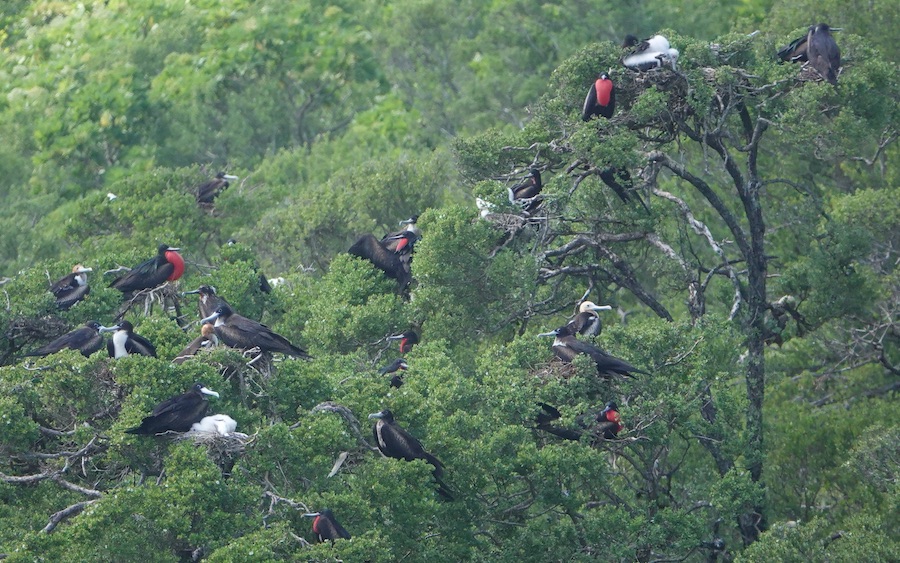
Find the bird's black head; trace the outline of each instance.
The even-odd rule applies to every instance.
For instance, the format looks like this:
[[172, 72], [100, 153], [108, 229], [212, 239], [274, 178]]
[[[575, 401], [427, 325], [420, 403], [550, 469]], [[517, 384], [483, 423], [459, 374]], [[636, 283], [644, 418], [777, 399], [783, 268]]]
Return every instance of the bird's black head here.
[[209, 389], [204, 385], [200, 382], [196, 382], [191, 388], [192, 391], [205, 395], [209, 395], [214, 396], [218, 398], [219, 394], [216, 392]]
[[85, 327], [86, 326], [94, 330], [99, 331], [102, 326], [99, 322], [94, 320], [90, 320], [85, 323]]
[[208, 285], [202, 285], [198, 288], [197, 292], [202, 295], [211, 296], [216, 296], [216, 291], [215, 287]]
[[160, 244], [158, 247], [158, 254], [160, 255], [164, 255], [166, 251], [170, 249], [169, 245], [165, 244]]
[[219, 316], [223, 317], [227, 317], [232, 314], [233, 314], [233, 310], [231, 309], [229, 305], [223, 303], [215, 311]]
[[622, 48], [628, 48], [633, 47], [639, 44], [640, 40], [635, 36], [631, 34], [627, 34], [624, 39], [622, 44]]
[[598, 75], [598, 77], [599, 79], [604, 80], [610, 80], [610, 78], [607, 72], [603, 72]]
[[611, 401], [606, 404], [606, 410], [618, 410], [618, 407], [615, 401]]
[[828, 24], [824, 23], [820, 23], [815, 26], [815, 32], [820, 33], [818, 32], [822, 32], [826, 33], [829, 32], [831, 28]]
[[223, 171], [219, 171], [216, 175], [215, 177], [218, 179], [224, 179], [225, 175], [225, 172]]
[[130, 321], [124, 320], [117, 324], [118, 330], [122, 330], [129, 333], [133, 332], [134, 328], [133, 324]]

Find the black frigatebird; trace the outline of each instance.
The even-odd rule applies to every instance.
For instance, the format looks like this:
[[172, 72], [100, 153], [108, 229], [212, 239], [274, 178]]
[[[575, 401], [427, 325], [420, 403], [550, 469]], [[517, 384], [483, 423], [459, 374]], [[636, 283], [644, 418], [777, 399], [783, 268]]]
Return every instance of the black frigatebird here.
[[131, 322], [127, 321], [122, 321], [118, 325], [111, 327], [105, 327], [101, 328], [101, 332], [114, 332], [113, 336], [107, 341], [107, 349], [110, 358], [120, 358], [132, 354], [156, 357], [156, 349], [150, 341], [134, 332], [134, 328]]
[[434, 466], [433, 475], [438, 485], [438, 493], [447, 500], [454, 499], [441, 479], [443, 472], [443, 465], [436, 457], [425, 451], [420, 442], [405, 430], [395, 423], [394, 415], [390, 410], [386, 409], [376, 413], [370, 414], [368, 418], [378, 419], [373, 427], [373, 433], [378, 447], [382, 454], [387, 457], [409, 461], [421, 459]]
[[608, 187], [612, 189], [621, 200], [626, 203], [631, 202], [632, 196], [636, 197], [645, 210], [649, 213], [649, 209], [643, 200], [634, 190], [632, 178], [629, 171], [624, 168], [610, 167], [600, 169], [599, 174], [601, 179]]
[[615, 374], [629, 376], [633, 373], [648, 373], [635, 367], [623, 360], [616, 358], [599, 348], [587, 342], [579, 341], [575, 336], [573, 326], [566, 325], [550, 332], [537, 335], [540, 336], [555, 336], [552, 347], [555, 355], [565, 363], [570, 363], [580, 354], [588, 355], [596, 363], [598, 374], [603, 375]]
[[195, 383], [190, 390], [181, 395], [170, 398], [156, 406], [153, 410], [151, 415], [144, 418], [139, 426], [126, 430], [125, 433], [143, 435], [152, 435], [169, 431], [180, 432], [188, 432], [194, 424], [205, 417], [209, 404], [204, 395], [219, 397], [218, 393], [210, 390], [200, 383]]
[[292, 344], [285, 338], [259, 322], [242, 316], [234, 312], [228, 304], [221, 303], [215, 312], [201, 320], [201, 323], [214, 323], [214, 327], [219, 338], [225, 345], [235, 348], [246, 349], [257, 347], [264, 352], [277, 352], [311, 361], [312, 357], [306, 351]]
[[377, 239], [371, 234], [366, 234], [359, 237], [355, 243], [348, 250], [349, 254], [368, 260], [377, 268], [384, 272], [387, 276], [397, 281], [400, 290], [405, 290], [412, 281], [410, 259], [410, 254], [402, 251], [408, 247], [411, 251], [410, 236], [404, 235], [389, 242], [399, 246], [402, 238], [404, 242], [399, 252], [388, 248], [388, 244]]
[[87, 273], [92, 272], [92, 268], [87, 268], [77, 263], [72, 269], [71, 273], [65, 276], [51, 285], [50, 291], [54, 296], [58, 308], [62, 310], [67, 310], [90, 293], [90, 289], [87, 283]]
[[229, 181], [238, 179], [238, 177], [233, 175], [229, 175], [223, 172], [218, 172], [214, 178], [201, 184], [196, 190], [196, 201], [201, 204], [212, 204], [217, 196], [230, 185]]
[[313, 517], [312, 530], [316, 537], [319, 543], [329, 540], [333, 542], [338, 539], [351, 539], [351, 536], [335, 518], [333, 512], [329, 509], [324, 509], [318, 512], [303, 514], [304, 517]]
[[594, 115], [601, 116], [609, 119], [613, 116], [615, 109], [615, 92], [614, 85], [608, 74], [604, 72], [600, 74], [596, 80], [592, 83], [584, 102], [582, 114], [582, 120], [586, 122]]
[[103, 344], [103, 338], [100, 333], [104, 328], [99, 322], [91, 320], [87, 322], [81, 327], [59, 337], [51, 342], [40, 348], [25, 355], [28, 356], [46, 356], [67, 349], [79, 350], [83, 356], [88, 357], [102, 348]]
[[199, 294], [199, 311], [201, 317], [208, 317], [214, 313], [220, 304], [227, 304], [227, 301], [217, 295], [215, 287], [204, 284], [195, 290], [183, 292], [183, 295]]
[[568, 440], [578, 441], [586, 432], [595, 438], [601, 437], [608, 440], [615, 439], [622, 427], [617, 405], [614, 401], [609, 401], [603, 410], [594, 415], [581, 415], [575, 420], [581, 428], [580, 430], [563, 427], [551, 424], [562, 417], [558, 409], [548, 404], [541, 402], [537, 403], [543, 410], [535, 418], [536, 428]]
[[399, 350], [401, 354], [405, 354], [411, 351], [412, 347], [420, 342], [418, 334], [413, 330], [407, 330], [400, 334], [387, 337], [387, 340], [399, 340]]
[[178, 252], [179, 249], [162, 243], [158, 248], [157, 256], [137, 265], [126, 274], [114, 280], [109, 286], [118, 289], [125, 294], [150, 288], [154, 288], [167, 281], [174, 281], [180, 278], [184, 272], [185, 266], [184, 260]]
[[508, 189], [508, 197], [511, 204], [521, 206], [524, 211], [529, 214], [539, 208], [544, 199], [540, 196], [543, 186], [540, 170], [535, 167], [531, 167], [528, 174], [522, 181]]
[[640, 71], [645, 71], [660, 67], [666, 63], [671, 64], [674, 71], [679, 54], [678, 50], [670, 47], [668, 40], [664, 36], [656, 35], [648, 39], [639, 42], [632, 35], [626, 38], [626, 47], [634, 47], [631, 53], [625, 56], [622, 61], [627, 68]]
[[[837, 74], [840, 68], [840, 50], [830, 33], [833, 29], [824, 23], [820, 23], [810, 29], [807, 41], [807, 54], [810, 65], [825, 79], [833, 85], [837, 85]], [[833, 31], [839, 31], [836, 27]]]
[[405, 359], [401, 358], [398, 358], [390, 364], [380, 369], [379, 374], [383, 375], [394, 374], [390, 381], [390, 387], [398, 388], [404, 384], [402, 375], [397, 373], [399, 371], [404, 371], [408, 369], [408, 365]]
[[602, 330], [602, 323], [596, 311], [609, 310], [613, 308], [608, 305], [599, 306], [590, 301], [584, 301], [578, 306], [576, 315], [573, 320], [568, 323], [573, 334], [579, 334], [593, 337], [599, 335]]
[[180, 364], [193, 357], [199, 352], [204, 349], [208, 350], [216, 346], [218, 342], [212, 323], [204, 323], [201, 327], [201, 336], [196, 338], [173, 359], [172, 363], [176, 364]]
[[401, 225], [407, 225], [402, 230], [386, 234], [381, 240], [387, 249], [398, 254], [410, 254], [414, 245], [421, 236], [421, 230], [417, 227], [418, 215], [413, 216], [400, 222]]

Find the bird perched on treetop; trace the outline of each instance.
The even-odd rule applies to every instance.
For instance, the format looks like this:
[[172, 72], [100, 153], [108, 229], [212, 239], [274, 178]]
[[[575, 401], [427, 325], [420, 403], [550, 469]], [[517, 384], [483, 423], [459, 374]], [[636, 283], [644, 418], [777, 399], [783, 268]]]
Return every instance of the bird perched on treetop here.
[[201, 184], [196, 191], [196, 201], [201, 204], [212, 204], [217, 196], [230, 185], [229, 181], [238, 180], [237, 176], [227, 174], [219, 171], [214, 178]]
[[631, 53], [625, 56], [622, 61], [627, 68], [640, 71], [645, 71], [660, 67], [665, 63], [671, 64], [674, 71], [679, 54], [678, 50], [670, 47], [668, 40], [663, 35], [657, 35], [639, 42], [635, 36], [628, 35], [624, 47], [634, 47]]
[[841, 66], [840, 57], [840, 50], [830, 33], [831, 29], [826, 23], [821, 23], [809, 29], [807, 42], [807, 55], [810, 65], [826, 80], [833, 85], [837, 85], [837, 74]]
[[605, 72], [598, 75], [598, 77], [592, 84], [584, 102], [582, 114], [582, 120], [586, 122], [594, 115], [601, 116], [609, 119], [613, 116], [615, 109], [615, 90], [614, 85], [608, 74]]
[[164, 400], [154, 408], [151, 415], [143, 418], [140, 425], [125, 431], [130, 434], [151, 435], [169, 431], [180, 432], [186, 432], [190, 430], [193, 424], [203, 419], [208, 409], [209, 403], [203, 395], [219, 397], [218, 393], [210, 390], [200, 383], [195, 383], [186, 393]]
[[91, 320], [87, 322], [81, 327], [61, 336], [42, 347], [25, 355], [28, 356], [46, 356], [67, 349], [79, 350], [83, 356], [88, 357], [102, 348], [103, 344], [103, 338], [100, 333], [105, 329], [99, 322]]
[[529, 214], [533, 213], [541, 205], [543, 200], [540, 196], [543, 185], [540, 170], [535, 167], [531, 167], [528, 174], [520, 183], [508, 188], [508, 196], [510, 203], [521, 206], [524, 211]]
[[312, 530], [316, 537], [318, 542], [323, 542], [330, 539], [332, 543], [337, 539], [351, 539], [351, 536], [335, 518], [333, 512], [329, 509], [324, 509], [318, 512], [302, 514], [305, 517], [313, 517]]
[[54, 295], [58, 309], [67, 310], [90, 293], [90, 289], [87, 283], [87, 273], [92, 272], [92, 268], [87, 268], [77, 263], [72, 269], [71, 273], [52, 284], [50, 291]]
[[154, 288], [167, 281], [174, 281], [180, 278], [184, 272], [185, 266], [184, 260], [178, 252], [179, 248], [171, 247], [162, 243], [158, 248], [157, 256], [139, 264], [133, 268], [126, 274], [115, 279], [109, 286], [120, 290], [124, 294], [145, 289]]

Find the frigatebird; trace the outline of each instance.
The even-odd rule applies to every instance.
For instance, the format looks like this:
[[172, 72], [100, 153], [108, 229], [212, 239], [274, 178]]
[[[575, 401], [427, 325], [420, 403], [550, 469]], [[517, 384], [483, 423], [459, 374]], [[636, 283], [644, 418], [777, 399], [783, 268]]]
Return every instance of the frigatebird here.
[[237, 422], [229, 416], [224, 414], [216, 414], [214, 415], [206, 416], [197, 422], [193, 423], [190, 429], [191, 432], [217, 434], [223, 436], [227, 436], [236, 430]]
[[208, 350], [216, 346], [218, 342], [212, 323], [204, 323], [201, 327], [201, 336], [196, 338], [173, 359], [172, 363], [176, 364], [180, 364], [193, 357], [199, 352], [204, 349]]
[[199, 294], [199, 311], [201, 317], [207, 317], [213, 314], [222, 303], [227, 304], [227, 301], [217, 295], [215, 287], [204, 284], [195, 290], [183, 292], [183, 295]]
[[634, 47], [631, 53], [625, 56], [622, 61], [627, 68], [640, 71], [645, 71], [660, 67], [666, 63], [671, 64], [674, 71], [679, 54], [678, 50], [670, 47], [668, 40], [664, 36], [657, 35], [639, 42], [634, 36], [627, 36], [625, 47]]
[[71, 349], [80, 351], [83, 356], [88, 357], [102, 348], [103, 344], [103, 338], [100, 333], [105, 328], [99, 322], [91, 320], [87, 322], [81, 327], [61, 336], [40, 348], [25, 355], [28, 356], [46, 356], [60, 351], [64, 349]]
[[399, 222], [402, 225], [407, 225], [402, 230], [394, 232], [388, 233], [381, 239], [387, 249], [398, 254], [410, 254], [414, 245], [421, 236], [421, 230], [417, 227], [418, 215], [414, 215], [408, 219]]
[[602, 323], [596, 311], [609, 310], [613, 308], [608, 305], [599, 306], [590, 301], [584, 301], [578, 306], [576, 315], [573, 320], [568, 323], [573, 334], [579, 334], [593, 337], [599, 335], [602, 330]]
[[77, 263], [72, 269], [71, 273], [65, 276], [51, 285], [50, 291], [54, 295], [57, 306], [60, 310], [67, 310], [90, 293], [90, 289], [87, 283], [87, 273], [92, 272], [92, 268], [87, 268]]
[[390, 387], [398, 388], [404, 384], [402, 375], [397, 373], [399, 371], [404, 371], [408, 369], [408, 365], [405, 359], [401, 358], [397, 358], [390, 364], [380, 369], [378, 374], [383, 375], [394, 374], [390, 381]]
[[109, 286], [118, 289], [125, 294], [150, 288], [154, 288], [167, 281], [174, 281], [180, 278], [184, 272], [185, 266], [184, 260], [178, 252], [179, 248], [171, 247], [162, 243], [158, 248], [157, 256], [139, 264], [133, 268], [126, 274], [114, 280]]
[[114, 332], [113, 336], [107, 341], [107, 350], [110, 358], [120, 358], [132, 354], [156, 357], [156, 349], [150, 341], [134, 332], [134, 327], [130, 321], [122, 321], [118, 325], [111, 327], [103, 327], [100, 332]]
[[615, 109], [615, 92], [614, 85], [608, 74], [604, 72], [598, 75], [598, 77], [592, 84], [584, 102], [582, 114], [582, 120], [586, 122], [594, 115], [601, 116], [609, 119], [613, 116]]
[[194, 424], [205, 417], [209, 404], [204, 395], [219, 397], [218, 393], [210, 390], [201, 383], [195, 383], [190, 390], [181, 395], [170, 398], [156, 406], [153, 410], [151, 415], [143, 418], [140, 425], [124, 431], [129, 434], [152, 435], [170, 431], [179, 432], [188, 432]]
[[378, 240], [371, 234], [362, 235], [357, 240], [348, 250], [349, 254], [368, 260], [377, 268], [384, 272], [389, 277], [396, 280], [401, 291], [407, 289], [412, 280], [411, 271], [411, 251], [417, 237], [412, 231], [405, 231], [402, 234], [388, 240]]
[[220, 171], [214, 178], [201, 184], [196, 190], [196, 201], [201, 204], [212, 204], [217, 196], [230, 185], [229, 180], [238, 180], [238, 176], [230, 175]]
[[557, 426], [551, 423], [559, 420], [562, 416], [558, 409], [546, 403], [541, 402], [537, 403], [543, 410], [535, 418], [536, 428], [568, 440], [578, 441], [586, 432], [594, 438], [601, 437], [608, 440], [616, 439], [618, 433], [623, 428], [615, 401], [611, 401], [606, 404], [605, 408], [594, 416], [584, 415], [579, 416], [576, 420], [581, 429], [579, 430]]
[[549, 336], [555, 337], [552, 347], [555, 355], [565, 363], [570, 363], [580, 354], [588, 355], [596, 363], [598, 374], [603, 375], [615, 374], [629, 376], [633, 373], [648, 373], [633, 366], [625, 361], [610, 355], [601, 349], [587, 342], [580, 341], [576, 338], [573, 326], [566, 325], [547, 333], [537, 335], [542, 337]]
[[225, 345], [235, 348], [246, 349], [257, 347], [264, 352], [276, 352], [308, 360], [313, 359], [306, 351], [292, 344], [284, 337], [276, 333], [266, 326], [254, 320], [242, 316], [234, 312], [228, 304], [222, 302], [213, 314], [202, 319], [200, 323], [214, 323], [214, 327], [219, 338]]
[[313, 517], [312, 530], [316, 537], [319, 544], [329, 539], [332, 543], [337, 539], [351, 539], [351, 536], [335, 518], [333, 512], [329, 509], [324, 509], [318, 512], [302, 514], [305, 517]]
[[840, 50], [830, 33], [831, 29], [828, 24], [820, 23], [810, 29], [807, 41], [807, 55], [810, 65], [825, 79], [833, 85], [837, 85], [837, 73], [841, 67], [840, 56]]
[[508, 189], [508, 197], [511, 204], [521, 206], [524, 211], [529, 214], [539, 208], [543, 201], [543, 199], [540, 195], [543, 185], [540, 170], [535, 167], [531, 167], [528, 174], [522, 181]]
[[399, 340], [399, 350], [401, 354], [405, 354], [411, 351], [412, 347], [420, 342], [418, 334], [413, 330], [407, 330], [400, 334], [387, 337], [387, 340]]
[[376, 413], [370, 414], [368, 418], [377, 420], [373, 428], [373, 432], [377, 446], [383, 455], [387, 457], [409, 461], [421, 459], [432, 465], [434, 469], [432, 473], [438, 485], [438, 493], [447, 500], [454, 500], [446, 486], [441, 479], [443, 472], [443, 465], [436, 457], [425, 451], [423, 447], [419, 441], [396, 423], [392, 411], [386, 409]]

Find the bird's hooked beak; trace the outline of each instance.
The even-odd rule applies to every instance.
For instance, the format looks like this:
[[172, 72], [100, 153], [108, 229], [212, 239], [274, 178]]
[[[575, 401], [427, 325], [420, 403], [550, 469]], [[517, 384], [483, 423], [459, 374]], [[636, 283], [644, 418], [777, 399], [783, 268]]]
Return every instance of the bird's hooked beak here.
[[408, 219], [404, 220], [403, 220], [399, 222], [399, 225], [410, 224], [417, 222], [411, 218]]
[[612, 307], [608, 305], [593, 305], [593, 306], [589, 308], [594, 311], [607, 310], [612, 310]]
[[382, 412], [379, 412], [375, 413], [369, 414], [367, 418], [372, 419], [380, 419], [384, 416]]
[[200, 293], [200, 289], [198, 288], [199, 289], [189, 291], [185, 291], [180, 294], [183, 296], [185, 296], [191, 294], [198, 294]]
[[319, 512], [316, 512], [312, 513], [305, 513], [301, 515], [304, 517], [316, 517], [320, 516], [321, 513]]
[[217, 311], [208, 317], [201, 319], [200, 323], [203, 324], [210, 323], [214, 323], [215, 320], [219, 318], [221, 314]]
[[76, 271], [76, 273], [86, 273], [94, 271], [91, 269], [93, 268], [88, 268], [81, 266], [83, 267], [79, 267]]
[[181, 249], [177, 247], [169, 247], [165, 250], [168, 251], [180, 251]]
[[554, 337], [558, 335], [558, 328], [554, 330], [546, 333], [541, 333], [536, 336], [540, 337], [545, 337], [554, 336]]
[[213, 396], [217, 398], [221, 397], [220, 396], [219, 393], [211, 390], [205, 387], [201, 387], [200, 390], [201, 393], [207, 395]]
[[402, 334], [400, 335], [394, 335], [387, 337], [387, 340], [400, 340], [406, 337]]
[[120, 329], [120, 325], [115, 325], [110, 327], [102, 326], [100, 327], [99, 332], [101, 333], [110, 332], [114, 332]]
[[239, 177], [234, 175], [225, 174], [224, 176], [223, 174], [223, 178], [229, 180], [235, 180], [239, 179]]

